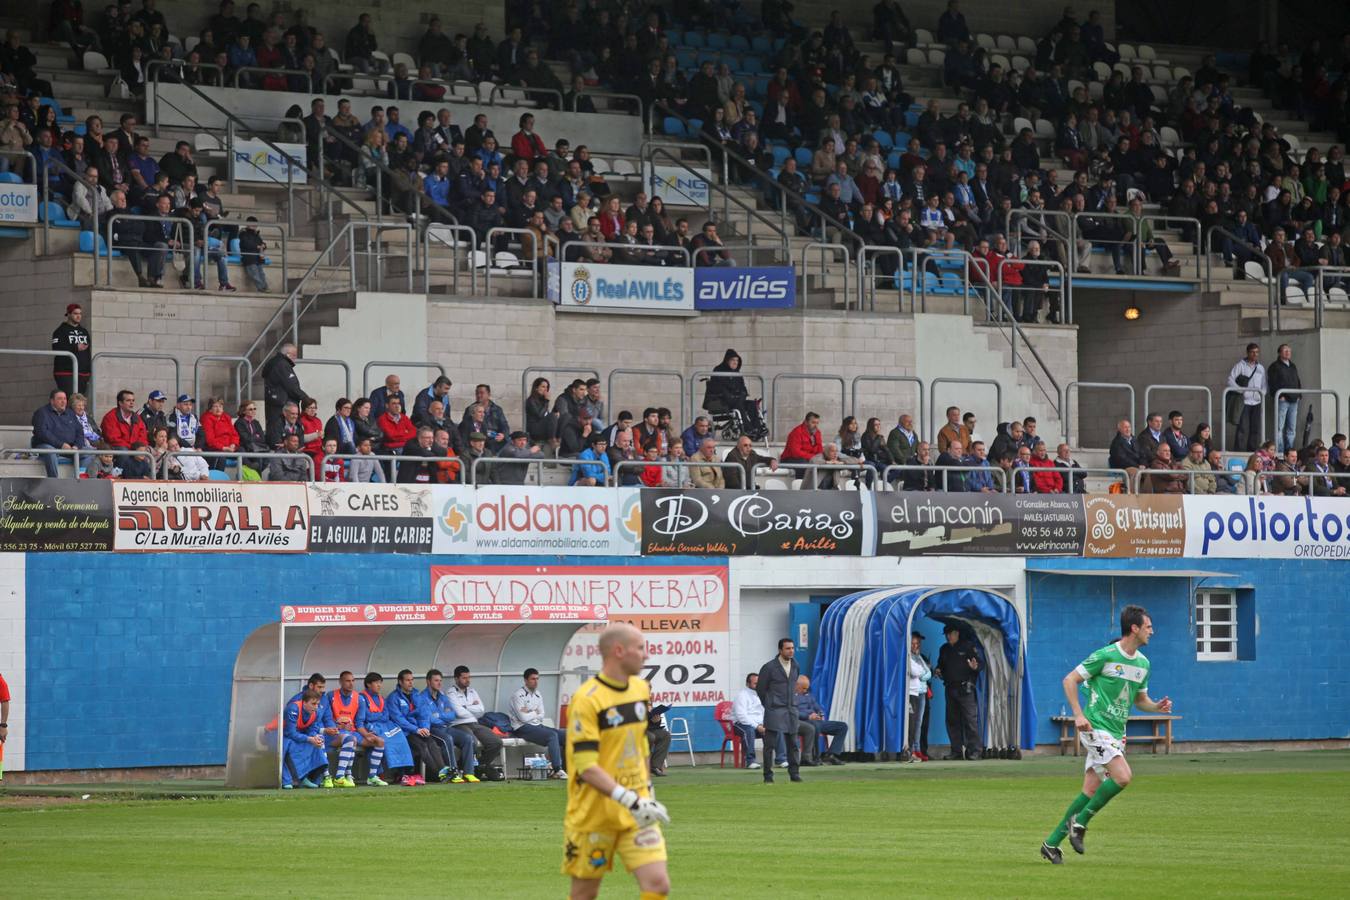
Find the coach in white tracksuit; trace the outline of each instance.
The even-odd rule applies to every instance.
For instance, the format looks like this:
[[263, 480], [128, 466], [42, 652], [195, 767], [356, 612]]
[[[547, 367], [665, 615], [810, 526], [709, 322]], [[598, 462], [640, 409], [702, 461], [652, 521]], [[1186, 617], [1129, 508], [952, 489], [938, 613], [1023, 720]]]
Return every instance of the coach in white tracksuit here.
[[910, 651], [908, 658], [907, 685], [909, 725], [909, 749], [912, 754], [918, 754], [921, 749], [922, 726], [927, 700], [927, 691], [933, 672], [921, 653], [922, 634], [913, 631], [911, 638]]

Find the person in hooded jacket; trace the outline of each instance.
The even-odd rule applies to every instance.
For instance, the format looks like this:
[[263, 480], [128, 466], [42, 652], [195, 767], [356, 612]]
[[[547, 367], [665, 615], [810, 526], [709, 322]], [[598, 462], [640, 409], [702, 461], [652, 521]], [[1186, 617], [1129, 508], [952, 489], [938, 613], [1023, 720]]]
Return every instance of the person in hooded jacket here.
[[727, 349], [722, 362], [714, 368], [715, 376], [709, 378], [703, 404], [704, 409], [713, 414], [729, 413], [734, 410], [739, 411], [745, 424], [744, 431], [754, 439], [761, 437], [765, 432], [759, 400], [749, 400], [743, 377], [739, 375], [743, 366], [742, 357], [733, 349]]

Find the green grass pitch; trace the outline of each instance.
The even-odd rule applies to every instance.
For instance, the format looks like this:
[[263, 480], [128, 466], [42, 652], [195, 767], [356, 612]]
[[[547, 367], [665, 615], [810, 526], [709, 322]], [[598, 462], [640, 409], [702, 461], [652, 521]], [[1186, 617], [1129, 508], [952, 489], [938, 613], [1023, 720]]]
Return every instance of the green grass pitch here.
[[[657, 787], [674, 820], [667, 830], [674, 898], [1086, 897], [1350, 897], [1350, 751], [1132, 756], [1136, 781], [1093, 822], [1083, 858], [1064, 845], [1066, 864], [1056, 868], [1038, 858], [1038, 847], [1078, 789], [1082, 759], [1056, 757], [971, 763], [871, 764], [804, 770], [805, 784], [760, 785], [759, 772], [677, 767]], [[561, 898], [567, 883], [558, 873], [564, 788], [558, 783], [518, 783], [329, 791], [231, 793], [204, 783], [0, 790], [0, 897], [344, 897]], [[608, 876], [601, 896], [636, 897], [632, 879], [620, 870]]]

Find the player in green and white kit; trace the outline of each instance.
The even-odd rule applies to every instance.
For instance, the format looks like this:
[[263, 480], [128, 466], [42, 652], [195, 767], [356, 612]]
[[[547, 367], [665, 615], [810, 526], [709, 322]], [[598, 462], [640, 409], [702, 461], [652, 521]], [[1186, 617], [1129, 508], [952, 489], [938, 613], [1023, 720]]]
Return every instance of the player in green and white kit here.
[[[1084, 838], [1088, 823], [1114, 797], [1130, 784], [1132, 772], [1124, 756], [1124, 739], [1131, 705], [1150, 713], [1171, 712], [1172, 704], [1168, 697], [1153, 702], [1147, 692], [1151, 664], [1139, 649], [1148, 644], [1153, 631], [1151, 620], [1143, 607], [1129, 605], [1121, 611], [1121, 640], [1095, 651], [1063, 679], [1063, 688], [1074, 715], [1079, 739], [1087, 753], [1082, 791], [1069, 806], [1063, 818], [1042, 845], [1040, 855], [1054, 864], [1062, 864], [1063, 856], [1059, 846], [1067, 834], [1074, 851], [1084, 853]], [[1080, 707], [1079, 686], [1086, 682], [1090, 693], [1087, 708]]]

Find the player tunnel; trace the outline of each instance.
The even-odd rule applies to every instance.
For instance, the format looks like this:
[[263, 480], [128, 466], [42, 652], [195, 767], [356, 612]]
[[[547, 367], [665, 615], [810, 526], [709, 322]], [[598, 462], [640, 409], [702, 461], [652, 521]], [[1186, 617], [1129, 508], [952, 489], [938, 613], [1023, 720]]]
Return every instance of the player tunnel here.
[[1034, 747], [1036, 717], [1025, 657], [1025, 623], [1015, 603], [997, 592], [975, 589], [941, 589], [929, 587], [898, 587], [854, 593], [835, 600], [825, 611], [820, 628], [812, 682], [819, 702], [829, 711], [829, 717], [849, 724], [847, 749], [873, 753], [900, 753], [905, 747], [908, 722], [906, 679], [910, 636], [918, 620], [925, 619], [954, 624], [978, 645], [982, 662], [978, 693], [984, 747]]
[[418, 690], [424, 686], [423, 676], [431, 668], [441, 669], [448, 684], [457, 665], [469, 666], [474, 686], [489, 710], [505, 711], [511, 694], [520, 686], [522, 672], [532, 666], [540, 671], [539, 689], [548, 710], [559, 710], [560, 701], [593, 672], [581, 666], [584, 658], [569, 655], [575, 636], [588, 626], [580, 622], [511, 624], [497, 623], [418, 622], [314, 624], [269, 623], [249, 634], [238, 654], [234, 670], [226, 775], [227, 786], [235, 788], [274, 788], [279, 785], [280, 769], [277, 716], [285, 700], [301, 689], [311, 673], [323, 673], [331, 690], [342, 670], [354, 672], [358, 691], [367, 672], [379, 672], [384, 678], [383, 693], [394, 691], [399, 670], [412, 669]]

